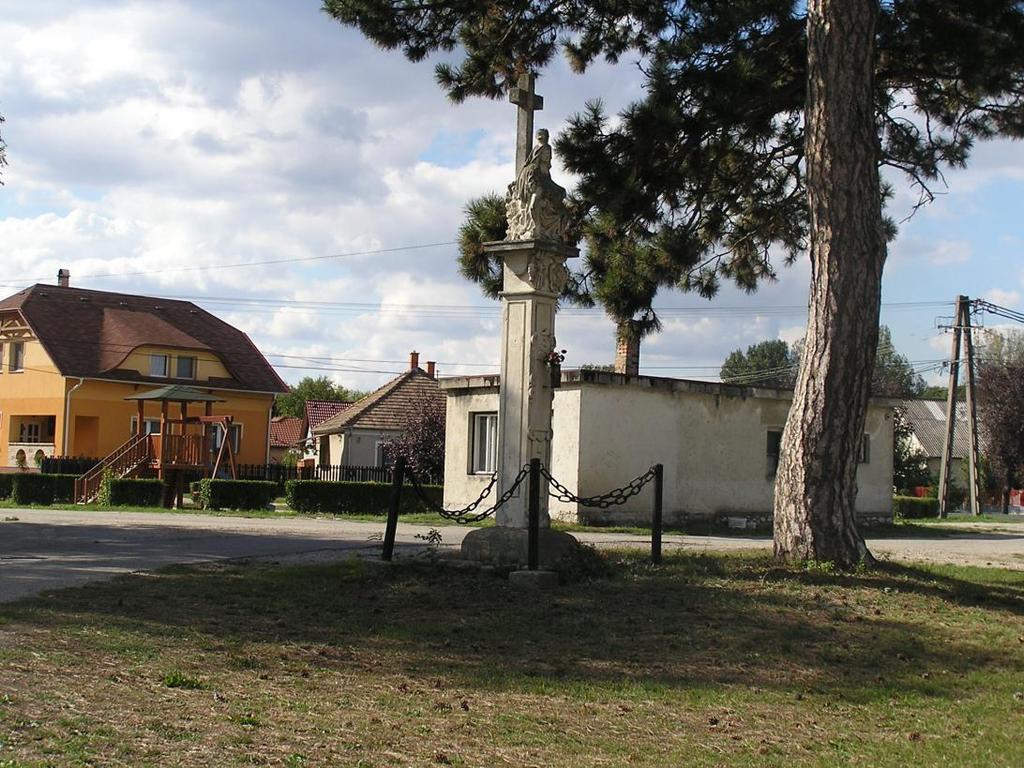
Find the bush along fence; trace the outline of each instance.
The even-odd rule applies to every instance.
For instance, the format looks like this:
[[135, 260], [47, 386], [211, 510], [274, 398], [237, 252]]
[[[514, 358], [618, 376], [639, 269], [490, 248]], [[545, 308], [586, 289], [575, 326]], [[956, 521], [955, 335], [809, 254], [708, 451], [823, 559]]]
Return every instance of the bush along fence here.
[[540, 499], [543, 485], [547, 487], [549, 496], [561, 501], [592, 507], [606, 508], [624, 503], [641, 492], [649, 483], [653, 483], [651, 559], [654, 564], [661, 563], [664, 471], [662, 464], [657, 464], [625, 485], [601, 495], [580, 498], [556, 480], [537, 458], [522, 468], [509, 488], [487, 509], [477, 511], [494, 489], [498, 478], [495, 474], [476, 500], [461, 509], [449, 510], [428, 495], [425, 487], [413, 471], [405, 466], [404, 458], [399, 457], [396, 461], [391, 488], [391, 494], [382, 557], [385, 561], [392, 559], [403, 485], [407, 476], [420, 503], [448, 520], [461, 524], [476, 522], [491, 516], [512, 497], [523, 482], [528, 482], [528, 570], [537, 570], [539, 562]]
[[[293, 480], [286, 483], [285, 495], [288, 505], [296, 512], [310, 514], [323, 513], [387, 515], [390, 507], [391, 484], [367, 482], [337, 482], [313, 480]], [[429, 485], [423, 487], [423, 494], [439, 506], [443, 495], [443, 486]], [[431, 511], [427, 504], [420, 502], [415, 508], [406, 508], [406, 512]]]
[[193, 497], [206, 509], [226, 509], [252, 511], [269, 508], [278, 493], [278, 483], [274, 481], [260, 480], [236, 480], [204, 479], [193, 484]]

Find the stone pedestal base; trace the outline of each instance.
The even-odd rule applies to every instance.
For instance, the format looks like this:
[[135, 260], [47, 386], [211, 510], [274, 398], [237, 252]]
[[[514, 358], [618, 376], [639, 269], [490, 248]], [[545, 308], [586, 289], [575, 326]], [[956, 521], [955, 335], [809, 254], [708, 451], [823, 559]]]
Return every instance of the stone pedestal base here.
[[524, 590], [536, 590], [540, 591], [545, 590], [555, 589], [559, 583], [558, 575], [555, 571], [541, 570], [532, 571], [528, 570], [512, 571], [509, 575], [509, 582], [512, 587]]
[[[528, 560], [528, 533], [526, 529], [500, 526], [472, 530], [463, 539], [461, 550], [464, 559], [488, 564], [522, 566], [526, 565]], [[578, 541], [566, 532], [555, 531], [545, 527], [540, 529], [538, 550], [540, 567], [545, 568], [553, 566], [570, 550], [579, 546]]]

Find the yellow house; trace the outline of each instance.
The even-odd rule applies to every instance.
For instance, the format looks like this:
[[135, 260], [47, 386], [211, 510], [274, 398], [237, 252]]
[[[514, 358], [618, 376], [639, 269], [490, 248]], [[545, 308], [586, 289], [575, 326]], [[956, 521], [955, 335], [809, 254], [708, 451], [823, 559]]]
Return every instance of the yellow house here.
[[[275, 396], [288, 388], [245, 334], [190, 302], [72, 288], [63, 269], [58, 286], [38, 284], [0, 301], [0, 465], [33, 467], [43, 456], [58, 455], [103, 458], [130, 439], [138, 430], [139, 403], [125, 399], [167, 384], [183, 384], [218, 397], [213, 413], [234, 416], [230, 437], [239, 462], [259, 464], [268, 462], [270, 417]], [[159, 430], [160, 403], [145, 403], [142, 432]], [[211, 450], [217, 450], [224, 435], [212, 434]]]

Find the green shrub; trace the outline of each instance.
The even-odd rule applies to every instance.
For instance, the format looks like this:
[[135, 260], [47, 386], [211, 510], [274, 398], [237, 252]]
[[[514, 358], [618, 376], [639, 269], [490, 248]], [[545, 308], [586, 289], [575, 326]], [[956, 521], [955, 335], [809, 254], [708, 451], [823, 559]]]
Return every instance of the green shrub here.
[[100, 497], [100, 503], [112, 506], [158, 507], [163, 505], [165, 489], [165, 481], [158, 479], [132, 479], [104, 478], [103, 484], [107, 486], [108, 491], [105, 499], [102, 491]]
[[53, 501], [60, 503], [67, 503], [75, 501], [74, 493], [75, 487], [75, 482], [79, 476], [71, 474], [48, 474], [47, 476], [52, 478], [53, 486]]
[[54, 500], [54, 485], [52, 476], [33, 473], [20, 473], [13, 475], [11, 498], [16, 504], [41, 505], [51, 505]]
[[199, 484], [199, 495], [203, 508], [210, 509], [258, 510], [267, 508], [278, 494], [278, 483], [271, 481], [229, 480], [203, 479]]
[[[391, 484], [366, 482], [344, 482], [293, 480], [285, 483], [285, 494], [288, 504], [294, 511], [302, 513], [326, 513], [386, 515], [390, 504], [392, 489]], [[403, 489], [401, 512], [407, 513], [432, 511], [415, 494], [414, 490], [408, 486]], [[443, 486], [423, 486], [424, 491], [437, 504], [442, 504]]]
[[14, 474], [0, 473], [0, 500], [11, 498]]
[[905, 520], [937, 517], [939, 513], [939, 501], [934, 498], [924, 498], [904, 496], [894, 496], [893, 501], [893, 508], [894, 518]]

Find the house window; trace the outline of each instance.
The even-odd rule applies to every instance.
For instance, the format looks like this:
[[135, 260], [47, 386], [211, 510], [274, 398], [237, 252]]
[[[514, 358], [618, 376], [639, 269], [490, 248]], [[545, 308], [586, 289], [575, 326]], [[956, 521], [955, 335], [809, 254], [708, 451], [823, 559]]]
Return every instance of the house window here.
[[862, 439], [859, 459], [859, 463], [866, 464], [870, 463], [870, 435], [865, 434]]
[[19, 372], [24, 370], [24, 344], [21, 342], [14, 342], [10, 344], [10, 351], [9, 370], [12, 372]]
[[[232, 448], [236, 456], [240, 452], [242, 432], [242, 425], [236, 423], [229, 426]], [[211, 425], [211, 450], [215, 453], [219, 452], [223, 438], [223, 428], [219, 425]]]
[[377, 440], [375, 447], [375, 467], [383, 467], [385, 464], [385, 453], [384, 449], [385, 443], [383, 440]]
[[[143, 420], [143, 434], [160, 434], [160, 420], [147, 418]], [[137, 434], [137, 429], [138, 419], [134, 415], [131, 419], [131, 434], [133, 435]]]
[[167, 377], [168, 373], [168, 355], [151, 354], [149, 357], [149, 375], [155, 377]]
[[4, 373], [5, 367], [3, 363], [4, 359], [3, 355], [4, 351], [4, 344], [0, 342], [0, 374]]
[[497, 427], [498, 421], [496, 413], [473, 413], [471, 417], [471, 451], [470, 474], [489, 474], [496, 471], [497, 457]]
[[183, 379], [194, 379], [196, 374], [196, 357], [179, 357], [176, 360], [176, 377]]
[[774, 478], [777, 472], [779, 462], [782, 434], [782, 430], [769, 430], [767, 433], [766, 443], [767, 475], [770, 478]]
[[19, 442], [24, 443], [39, 443], [41, 436], [41, 425], [37, 422], [21, 422], [20, 429]]

